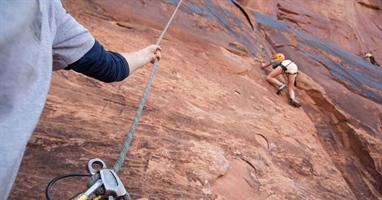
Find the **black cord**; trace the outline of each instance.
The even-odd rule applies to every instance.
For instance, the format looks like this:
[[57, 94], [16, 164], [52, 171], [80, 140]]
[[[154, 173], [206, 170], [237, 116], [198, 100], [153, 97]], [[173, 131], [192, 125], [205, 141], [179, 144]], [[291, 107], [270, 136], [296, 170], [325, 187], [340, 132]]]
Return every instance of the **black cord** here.
[[61, 175], [56, 177], [51, 181], [49, 183], [46, 188], [46, 191], [45, 192], [47, 200], [52, 200], [50, 196], [50, 190], [54, 183], [59, 180], [63, 178], [65, 178], [75, 176], [91, 176], [91, 174], [83, 174], [77, 173], [79, 174], [71, 174]]

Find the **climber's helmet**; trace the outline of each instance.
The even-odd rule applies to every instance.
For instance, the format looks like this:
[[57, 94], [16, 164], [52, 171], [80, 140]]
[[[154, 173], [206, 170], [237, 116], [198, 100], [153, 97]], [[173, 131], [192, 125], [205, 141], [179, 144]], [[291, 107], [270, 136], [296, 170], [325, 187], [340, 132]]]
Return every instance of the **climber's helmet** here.
[[273, 59], [277, 59], [281, 61], [285, 60], [285, 58], [284, 54], [280, 53], [276, 53], [275, 55], [274, 53]]
[[271, 62], [274, 69], [280, 65], [281, 63], [285, 58], [284, 54], [280, 53], [276, 53], [276, 55], [275, 53]]

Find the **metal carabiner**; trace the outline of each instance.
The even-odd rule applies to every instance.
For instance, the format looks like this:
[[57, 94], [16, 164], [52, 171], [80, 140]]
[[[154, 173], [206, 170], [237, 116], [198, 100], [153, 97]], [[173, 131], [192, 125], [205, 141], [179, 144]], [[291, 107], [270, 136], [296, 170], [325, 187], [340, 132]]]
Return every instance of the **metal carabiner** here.
[[[106, 165], [104, 161], [98, 158], [93, 158], [95, 159], [91, 159], [88, 163], [87, 168], [88, 172], [92, 175], [96, 175], [99, 171], [103, 169], [107, 169]], [[93, 166], [93, 165], [97, 165], [101, 168], [98, 170], [94, 169]]]

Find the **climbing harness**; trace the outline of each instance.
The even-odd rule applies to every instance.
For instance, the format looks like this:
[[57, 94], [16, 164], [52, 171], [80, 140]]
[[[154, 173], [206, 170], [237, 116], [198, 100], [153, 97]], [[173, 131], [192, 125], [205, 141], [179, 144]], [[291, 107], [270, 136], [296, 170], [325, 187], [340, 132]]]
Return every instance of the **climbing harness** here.
[[[157, 57], [154, 62], [154, 65], [149, 77], [137, 110], [132, 124], [126, 138], [116, 163], [112, 169], [108, 169], [105, 164], [101, 159], [97, 158], [93, 159], [88, 162], [87, 169], [90, 174], [71, 174], [59, 176], [53, 179], [48, 185], [46, 189], [46, 199], [51, 200], [50, 195], [50, 190], [53, 184], [60, 179], [72, 176], [90, 176], [87, 185], [88, 189], [72, 198], [72, 200], [85, 200], [89, 198], [93, 195], [95, 195], [94, 200], [101, 200], [105, 199], [112, 200], [121, 200], [119, 199], [127, 200], [131, 200], [130, 196], [127, 192], [122, 182], [118, 177], [117, 173], [120, 169], [125, 158], [140, 116], [143, 109], [150, 86], [157, 67], [158, 59]], [[180, 0], [175, 10], [161, 34], [156, 43], [156, 45], [159, 45], [162, 39], [173, 19], [183, 0]], [[100, 170], [97, 170], [92, 167], [96, 165], [99, 165]]]
[[[293, 64], [292, 60], [288, 65], [284, 66], [281, 62], [280, 65], [282, 67], [284, 74], [285, 77], [285, 74], [297, 75], [295, 77], [294, 86], [298, 87], [297, 86], [297, 83], [298, 71], [294, 73], [287, 72], [287, 68], [292, 62]], [[288, 80], [285, 78], [284, 76], [285, 80]]]
[[281, 63], [280, 64], [280, 65], [282, 68], [284, 72], [284, 73], [288, 73], [289, 74], [287, 71], [287, 67], [292, 63], [294, 62], [291, 61], [290, 63], [285, 66]]

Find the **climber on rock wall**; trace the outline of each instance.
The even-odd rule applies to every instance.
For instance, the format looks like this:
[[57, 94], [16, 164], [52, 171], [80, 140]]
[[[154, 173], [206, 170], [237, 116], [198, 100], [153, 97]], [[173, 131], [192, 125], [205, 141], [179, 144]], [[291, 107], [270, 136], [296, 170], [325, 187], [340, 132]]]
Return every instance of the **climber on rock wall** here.
[[[264, 69], [272, 65], [274, 70], [267, 76], [266, 80], [272, 84], [277, 86], [279, 87], [276, 93], [277, 94], [279, 95], [286, 88], [287, 88], [289, 97], [289, 104], [295, 107], [301, 107], [301, 105], [295, 98], [294, 86], [296, 86], [296, 80], [298, 73], [298, 68], [296, 64], [290, 60], [285, 60], [285, 56], [281, 53], [276, 53], [270, 63], [260, 68]], [[275, 78], [281, 74], [284, 73], [288, 82], [287, 84], [284, 84], [277, 79]]]
[[366, 53], [365, 56], [365, 58], [369, 58], [371, 64], [378, 66], [380, 66], [379, 63], [376, 62], [374, 56], [370, 53]]

